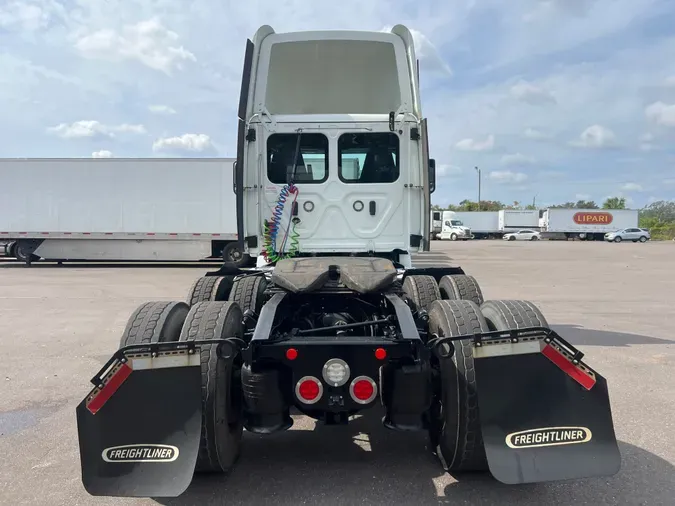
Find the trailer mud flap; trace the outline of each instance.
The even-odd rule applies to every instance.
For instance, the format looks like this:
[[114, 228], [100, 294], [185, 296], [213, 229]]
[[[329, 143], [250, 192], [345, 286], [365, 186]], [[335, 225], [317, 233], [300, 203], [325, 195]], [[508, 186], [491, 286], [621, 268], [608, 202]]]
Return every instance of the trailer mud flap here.
[[93, 380], [97, 385], [76, 409], [83, 485], [91, 495], [146, 497], [174, 497], [180, 495], [190, 484], [195, 468], [201, 432], [201, 378], [198, 352], [186, 350], [155, 353], [129, 353], [110, 360], [103, 372]]
[[545, 337], [535, 337], [480, 342], [474, 347], [475, 367], [482, 434], [490, 471], [497, 480], [509, 484], [529, 483], [614, 475], [620, 468], [620, 456], [614, 430], [606, 380], [579, 360], [582, 354], [563, 341], [549, 335]]

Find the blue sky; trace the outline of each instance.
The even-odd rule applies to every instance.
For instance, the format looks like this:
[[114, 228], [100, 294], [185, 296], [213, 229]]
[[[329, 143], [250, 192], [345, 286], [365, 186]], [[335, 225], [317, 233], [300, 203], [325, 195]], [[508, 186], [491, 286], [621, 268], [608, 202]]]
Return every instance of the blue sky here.
[[543, 204], [590, 198], [600, 202], [609, 195], [624, 195], [631, 207], [640, 207], [656, 199], [675, 199], [675, 4], [670, 0], [407, 0], [318, 2], [314, 0], [235, 1], [213, 0], [3, 0], [0, 11], [0, 157], [70, 157], [233, 156], [235, 152], [235, 119], [244, 42], [264, 23], [279, 31], [331, 28], [381, 30], [401, 22], [413, 30], [421, 63], [424, 113], [429, 119], [432, 156], [437, 159], [439, 179], [433, 202], [442, 205], [477, 196], [476, 164], [482, 169], [482, 198]]

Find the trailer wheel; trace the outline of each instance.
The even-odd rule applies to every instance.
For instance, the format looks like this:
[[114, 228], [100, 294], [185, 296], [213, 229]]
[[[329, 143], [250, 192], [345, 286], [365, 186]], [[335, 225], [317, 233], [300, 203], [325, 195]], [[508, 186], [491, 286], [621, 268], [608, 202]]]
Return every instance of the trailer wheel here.
[[231, 242], [226, 244], [222, 251], [223, 262], [227, 265], [234, 267], [243, 267], [249, 263], [250, 256], [245, 254], [241, 248], [238, 242]]
[[130, 345], [178, 341], [183, 324], [189, 312], [189, 306], [184, 302], [150, 301], [139, 306], [130, 317], [120, 340], [120, 348]]
[[[202, 377], [202, 429], [196, 471], [204, 473], [227, 473], [234, 465], [240, 456], [243, 427], [243, 407], [241, 389], [241, 355], [237, 353], [233, 355], [228, 353], [228, 348], [222, 347], [223, 357], [219, 357], [216, 345], [200, 346], [201, 373]], [[181, 341], [221, 339], [235, 337], [243, 339], [242, 312], [237, 304], [224, 301], [203, 301], [191, 307], [180, 336]]]
[[[481, 432], [472, 342], [468, 339], [455, 342], [455, 352], [452, 357], [438, 360], [439, 384], [431, 410], [429, 433], [432, 448], [447, 471], [486, 471], [488, 466]], [[429, 334], [446, 337], [486, 332], [488, 327], [478, 305], [468, 300], [441, 300], [431, 304], [429, 312]]]
[[408, 299], [412, 302], [415, 310], [428, 310], [429, 305], [434, 301], [441, 299], [441, 294], [437, 283], [434, 277], [427, 275], [413, 275], [405, 277], [403, 284], [403, 290]]
[[474, 277], [469, 275], [444, 275], [439, 282], [439, 288], [442, 299], [457, 300], [469, 300], [480, 306], [484, 301], [482, 292], [480, 286]]
[[230, 292], [228, 300], [232, 302], [236, 302], [244, 313], [248, 310], [252, 311], [258, 316], [264, 303], [264, 293], [267, 287], [267, 281], [264, 276], [258, 275], [250, 275], [235, 279]]
[[542, 313], [532, 302], [524, 300], [499, 300], [495, 301], [488, 301], [481, 305], [481, 312], [485, 318], [491, 331], [499, 331], [516, 329], [528, 327], [548, 327], [548, 323]]
[[13, 253], [16, 259], [27, 264], [40, 260], [40, 257], [34, 254], [34, 252], [41, 243], [30, 240], [20, 240], [16, 242], [13, 248]]
[[186, 300], [188, 305], [192, 306], [199, 302], [208, 301], [226, 301], [230, 294], [233, 284], [233, 276], [204, 276], [196, 280], [190, 289]]

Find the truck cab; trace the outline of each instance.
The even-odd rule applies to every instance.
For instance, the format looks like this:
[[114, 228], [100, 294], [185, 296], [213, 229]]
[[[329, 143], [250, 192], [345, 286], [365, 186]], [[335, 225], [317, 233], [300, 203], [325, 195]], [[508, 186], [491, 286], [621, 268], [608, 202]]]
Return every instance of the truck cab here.
[[472, 238], [471, 229], [463, 225], [463, 222], [457, 217], [455, 212], [451, 211], [444, 211], [442, 217], [442, 227], [440, 237], [443, 240], [467, 240]]
[[239, 236], [247, 253], [258, 260], [258, 265], [272, 264], [288, 256], [371, 255], [389, 258], [403, 266], [410, 266], [410, 253], [429, 250], [430, 230], [430, 195], [434, 189], [435, 178], [434, 161], [429, 159], [426, 121], [422, 115], [419, 91], [418, 68], [411, 34], [405, 26], [397, 25], [388, 32], [322, 31], [296, 33], [276, 33], [269, 25], [261, 26], [247, 46], [240, 101], [237, 161], [235, 165], [235, 192], [237, 196]]

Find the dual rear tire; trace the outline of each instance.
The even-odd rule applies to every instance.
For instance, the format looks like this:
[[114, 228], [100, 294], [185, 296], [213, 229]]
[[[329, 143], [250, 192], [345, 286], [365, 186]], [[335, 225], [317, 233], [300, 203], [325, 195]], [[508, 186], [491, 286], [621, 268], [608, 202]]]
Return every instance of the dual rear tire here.
[[[217, 346], [200, 346], [202, 414], [202, 423], [199, 450], [196, 466], [196, 472], [227, 473], [234, 465], [240, 456], [243, 427], [243, 406], [240, 382], [241, 356], [226, 346], [222, 347], [222, 356], [218, 357]], [[234, 337], [243, 339], [244, 335], [242, 310], [236, 303], [225, 301], [207, 301], [196, 302], [191, 308], [186, 302], [148, 302], [138, 307], [130, 317], [120, 342], [120, 347], [136, 344], [150, 344], [177, 341], [224, 339]]]
[[[481, 432], [478, 402], [478, 391], [471, 338], [454, 342], [455, 352], [449, 357], [436, 360], [431, 364], [438, 380], [430, 413], [429, 428], [430, 445], [448, 472], [487, 471], [488, 465]], [[449, 275], [442, 277], [434, 290], [435, 280], [429, 276], [409, 276], [405, 280], [403, 289], [412, 306], [425, 309], [428, 313], [428, 337], [453, 337], [492, 331], [508, 330], [534, 326], [547, 327], [547, 322], [538, 308], [528, 301], [484, 301], [482, 290], [475, 279], [467, 275]]]

